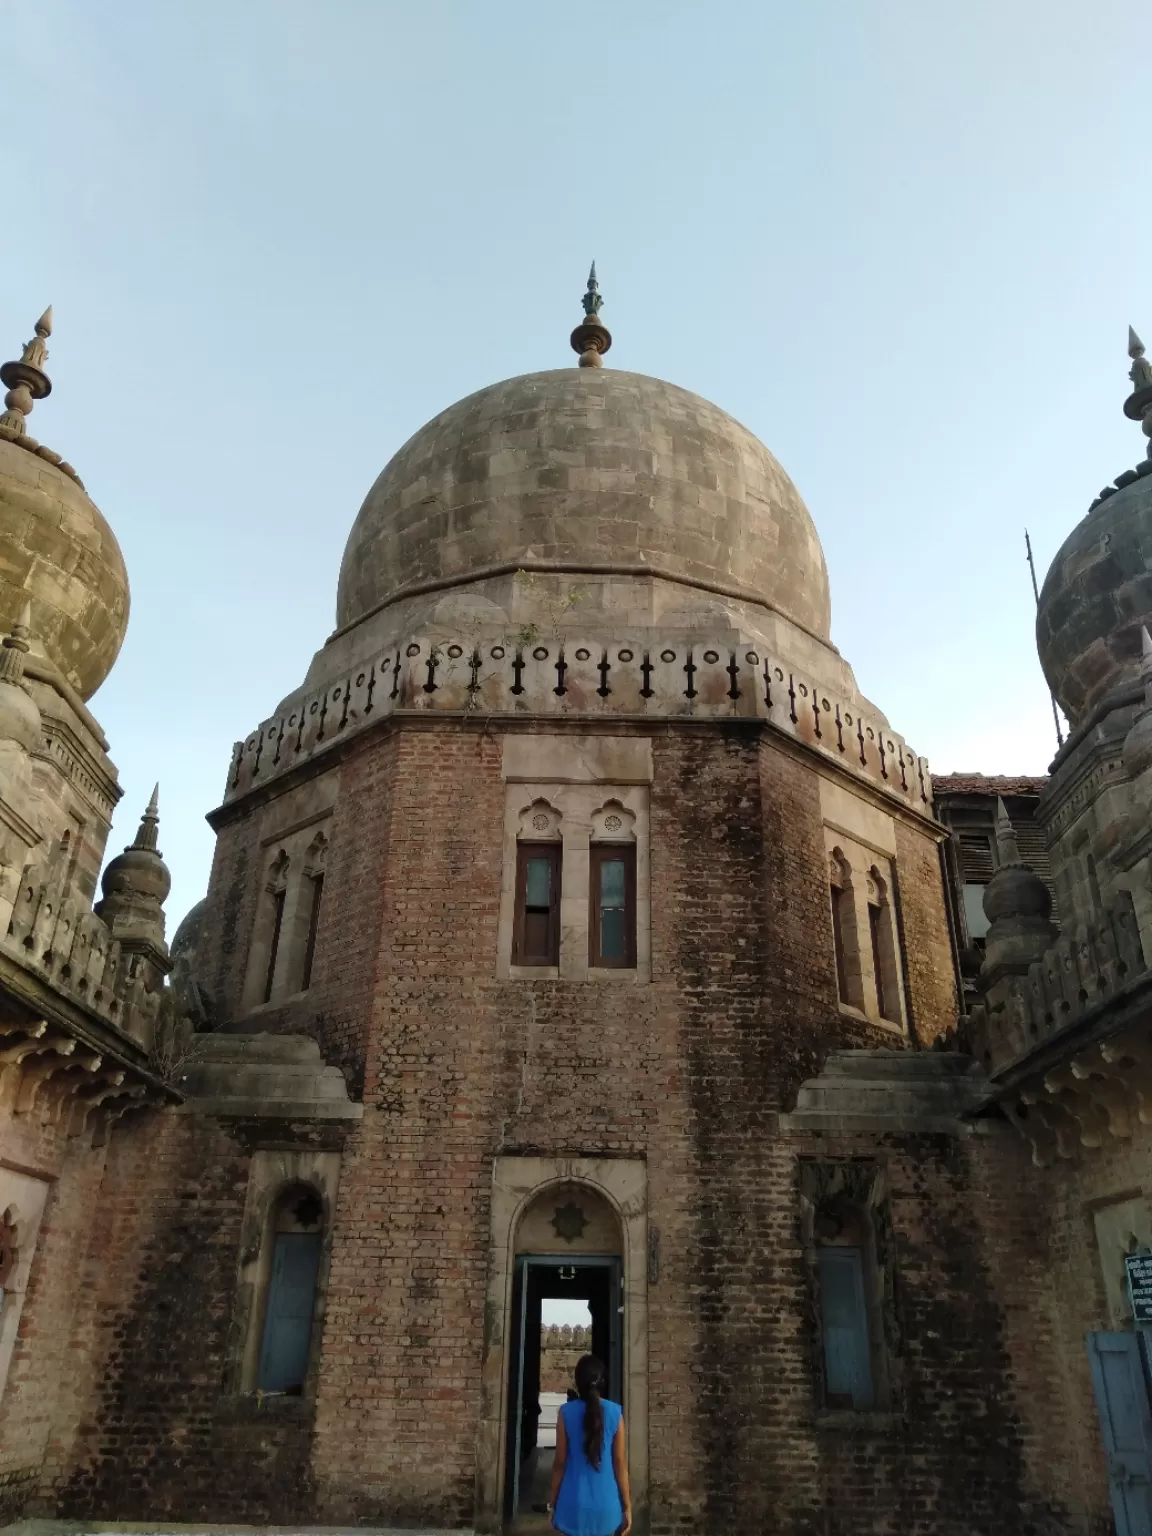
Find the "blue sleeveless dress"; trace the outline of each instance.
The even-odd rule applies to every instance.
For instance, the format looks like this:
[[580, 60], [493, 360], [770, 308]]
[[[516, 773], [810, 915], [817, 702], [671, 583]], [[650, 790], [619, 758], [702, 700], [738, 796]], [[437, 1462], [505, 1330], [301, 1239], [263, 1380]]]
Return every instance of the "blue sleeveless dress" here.
[[612, 1442], [622, 1417], [622, 1406], [602, 1399], [604, 1426], [600, 1468], [596, 1471], [585, 1455], [583, 1441], [585, 1405], [582, 1401], [568, 1402], [561, 1407], [567, 1442], [567, 1460], [553, 1516], [555, 1527], [566, 1536], [614, 1536], [625, 1519], [612, 1462]]

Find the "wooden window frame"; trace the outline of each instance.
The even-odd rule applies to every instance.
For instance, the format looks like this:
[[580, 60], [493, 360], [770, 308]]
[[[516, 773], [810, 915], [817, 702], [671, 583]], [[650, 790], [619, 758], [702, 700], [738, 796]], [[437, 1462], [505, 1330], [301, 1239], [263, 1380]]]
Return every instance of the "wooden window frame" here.
[[[605, 843], [589, 845], [589, 967], [595, 969], [635, 970], [637, 965], [636, 843]], [[623, 859], [625, 872], [625, 954], [620, 958], [606, 958], [600, 954], [600, 871], [603, 861]]]
[[[540, 842], [518, 841], [517, 848], [515, 902], [513, 933], [512, 964], [519, 967], [532, 968], [549, 968], [559, 966], [561, 881], [562, 877], [562, 846], [560, 842]], [[551, 863], [550, 902], [546, 954], [542, 956], [529, 956], [526, 952], [526, 905], [527, 869], [529, 861], [546, 856]]]

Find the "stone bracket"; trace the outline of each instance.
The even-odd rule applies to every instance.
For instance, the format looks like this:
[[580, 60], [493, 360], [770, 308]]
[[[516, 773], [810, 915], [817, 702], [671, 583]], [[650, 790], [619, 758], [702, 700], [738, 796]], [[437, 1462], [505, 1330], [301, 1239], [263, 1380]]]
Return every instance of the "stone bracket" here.
[[108, 1058], [61, 1027], [42, 1018], [29, 1020], [0, 1020], [0, 1097], [7, 1101], [14, 1116], [63, 1127], [69, 1137], [91, 1137], [93, 1147], [105, 1144], [112, 1124], [129, 1110], [156, 1107], [169, 1102], [160, 1085], [138, 1078], [127, 1065]]

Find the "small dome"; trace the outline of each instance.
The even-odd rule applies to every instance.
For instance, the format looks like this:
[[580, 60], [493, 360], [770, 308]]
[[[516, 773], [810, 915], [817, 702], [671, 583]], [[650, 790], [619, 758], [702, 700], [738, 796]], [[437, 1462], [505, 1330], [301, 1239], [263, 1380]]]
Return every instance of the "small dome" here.
[[725, 596], [770, 605], [826, 641], [830, 623], [829, 589], [822, 549], [809, 512], [783, 469], [761, 441], [716, 406], [676, 386], [641, 375], [609, 369], [571, 368], [517, 377], [488, 387], [448, 408], [414, 435], [391, 460], [370, 490], [348, 539], [340, 574], [336, 622], [342, 629], [409, 592], [433, 591], [517, 568], [661, 577]]
[[110, 671], [122, 644], [128, 623], [129, 595], [127, 575], [119, 546], [106, 520], [76, 481], [52, 463], [5, 436], [0, 436], [0, 634], [10, 631], [27, 599], [31, 598], [34, 642], [86, 700], [95, 693]]
[[1152, 625], [1152, 475], [1145, 474], [1131, 480], [1095, 506], [1067, 538], [1050, 567], [1041, 592], [1037, 620], [1037, 647], [1047, 682], [1073, 724], [1085, 718], [1111, 689], [1139, 678], [1142, 624]]
[[203, 929], [207, 905], [207, 898], [201, 898], [186, 914], [178, 926], [170, 945], [169, 953], [174, 966], [179, 962], [186, 960], [191, 969], [195, 968], [196, 954]]

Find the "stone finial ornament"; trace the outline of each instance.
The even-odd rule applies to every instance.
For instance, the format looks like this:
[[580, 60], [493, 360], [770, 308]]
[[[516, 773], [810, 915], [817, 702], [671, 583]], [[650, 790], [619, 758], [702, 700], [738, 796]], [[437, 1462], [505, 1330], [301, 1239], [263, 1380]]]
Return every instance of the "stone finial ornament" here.
[[15, 436], [23, 436], [26, 431], [26, 417], [31, 411], [35, 401], [45, 398], [51, 391], [51, 382], [43, 367], [48, 355], [46, 343], [52, 329], [52, 310], [50, 305], [35, 325], [35, 336], [25, 345], [21, 358], [0, 365], [0, 380], [7, 388], [5, 399], [6, 410], [0, 417], [0, 428]]
[[599, 319], [599, 312], [603, 302], [596, 275], [595, 262], [592, 262], [586, 290], [582, 300], [586, 320], [571, 333], [570, 345], [579, 355], [578, 367], [602, 367], [602, 354], [609, 350], [612, 340], [610, 333]]
[[[1146, 358], [1144, 345], [1133, 328], [1129, 326], [1128, 354], [1132, 360], [1129, 376], [1134, 389], [1124, 402], [1124, 412], [1130, 419], [1140, 421], [1144, 435], [1152, 439], [1152, 366]], [[1152, 459], [1152, 442], [1149, 443], [1148, 456]]]

